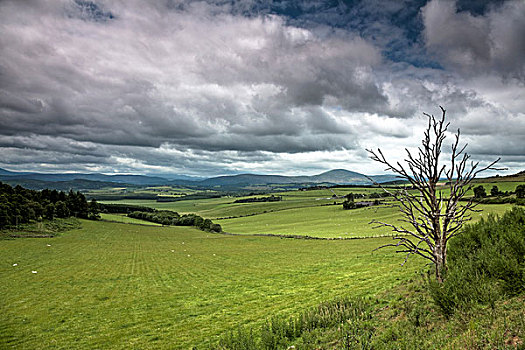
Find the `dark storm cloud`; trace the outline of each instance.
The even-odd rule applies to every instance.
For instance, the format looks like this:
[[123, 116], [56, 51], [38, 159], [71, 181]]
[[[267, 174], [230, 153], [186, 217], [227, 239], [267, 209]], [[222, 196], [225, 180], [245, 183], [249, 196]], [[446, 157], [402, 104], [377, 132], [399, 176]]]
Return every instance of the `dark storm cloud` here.
[[421, 10], [425, 27], [424, 33], [426, 46], [444, 64], [465, 73], [474, 74], [484, 73], [488, 70], [509, 77], [515, 77], [525, 82], [525, 1], [509, 1], [497, 6], [492, 6], [482, 15], [474, 15], [467, 11], [459, 11], [453, 1], [433, 0]]
[[344, 155], [361, 164], [363, 145], [380, 143], [394, 150], [400, 143], [413, 144], [414, 130], [423, 124], [420, 112], [435, 112], [437, 105], [444, 105], [449, 111], [453, 125], [465, 129], [467, 135], [503, 135], [509, 127], [513, 129], [500, 153], [516, 154], [515, 142], [523, 135], [523, 104], [521, 100], [524, 54], [523, 2], [471, 5], [467, 2], [409, 1], [300, 2], [296, 1], [105, 1], [63, 0], [50, 2], [32, 1], [0, 1], [0, 146], [5, 153], [0, 166], [59, 168], [60, 164], [71, 164], [71, 168], [107, 171], [181, 172], [195, 174], [202, 172], [222, 173], [234, 170], [291, 168], [320, 169], [310, 162], [325, 161], [328, 153], [342, 163]]
[[[351, 111], [384, 111], [387, 100], [373, 80], [370, 69], [381, 60], [375, 48], [358, 37], [321, 40], [307, 30], [287, 26], [278, 18], [237, 18], [229, 15], [211, 16], [208, 7], [198, 7], [165, 15], [155, 6], [140, 8], [116, 6], [111, 23], [99, 23], [104, 13], [99, 4], [78, 2], [40, 7], [40, 22], [27, 25], [28, 14], [17, 10], [16, 2], [6, 3], [3, 13], [16, 12], [3, 22], [1, 46], [11, 48], [0, 57], [6, 74], [1, 94], [3, 115], [1, 132], [6, 135], [37, 133], [48, 135], [64, 135], [72, 139], [107, 144], [120, 144], [157, 147], [164, 142], [200, 147], [194, 140], [203, 137], [209, 141], [199, 145], [213, 149], [251, 148], [252, 140], [243, 141], [231, 134], [230, 130], [240, 130], [243, 135], [295, 135], [322, 132], [324, 128], [333, 131], [333, 122], [309, 106], [321, 106], [327, 98]], [[259, 147], [279, 151], [312, 148], [294, 140], [273, 142], [267, 138], [258, 142]], [[136, 17], [142, 15], [163, 16], [158, 23], [146, 22], [146, 17]], [[70, 13], [79, 10], [81, 22]], [[326, 142], [316, 142], [316, 146], [330, 145]], [[60, 16], [63, 7], [69, 16]], [[85, 21], [87, 17], [94, 16], [95, 21]], [[278, 143], [287, 148], [276, 149]], [[228, 145], [227, 139], [236, 140]]]

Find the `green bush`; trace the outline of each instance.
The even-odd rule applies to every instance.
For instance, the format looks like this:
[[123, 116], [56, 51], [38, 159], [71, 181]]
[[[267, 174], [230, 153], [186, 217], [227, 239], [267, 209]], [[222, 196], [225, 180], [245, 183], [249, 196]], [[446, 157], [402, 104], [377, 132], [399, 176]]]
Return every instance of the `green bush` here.
[[466, 226], [461, 234], [450, 242], [448, 257], [448, 269], [443, 283], [429, 282], [429, 290], [436, 304], [447, 318], [459, 309], [466, 310], [477, 304], [494, 306], [495, 301], [503, 297], [518, 295], [525, 291], [525, 210], [515, 207], [500, 218], [492, 215], [475, 224]]
[[152, 212], [134, 211], [129, 213], [128, 216], [134, 218], [157, 223], [164, 225], [189, 226], [193, 226], [205, 231], [210, 231], [218, 233], [222, 232], [222, 228], [219, 224], [215, 224], [209, 219], [205, 219], [195, 214], [185, 214], [181, 216], [177, 212], [166, 210], [156, 210]]

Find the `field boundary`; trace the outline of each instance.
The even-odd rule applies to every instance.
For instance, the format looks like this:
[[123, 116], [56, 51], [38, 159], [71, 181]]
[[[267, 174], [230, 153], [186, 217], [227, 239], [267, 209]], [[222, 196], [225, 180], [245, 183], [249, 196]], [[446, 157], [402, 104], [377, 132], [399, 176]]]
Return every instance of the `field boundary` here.
[[353, 240], [360, 239], [377, 238], [381, 238], [398, 236], [400, 235], [390, 234], [375, 235], [365, 236], [339, 237], [321, 237], [306, 235], [301, 235], [279, 234], [263, 233], [247, 234], [243, 234], [224, 232], [224, 231], [219, 234], [229, 235], [236, 236], [250, 237], [248, 236], [266, 237], [285, 238], [292, 239], [315, 240]]

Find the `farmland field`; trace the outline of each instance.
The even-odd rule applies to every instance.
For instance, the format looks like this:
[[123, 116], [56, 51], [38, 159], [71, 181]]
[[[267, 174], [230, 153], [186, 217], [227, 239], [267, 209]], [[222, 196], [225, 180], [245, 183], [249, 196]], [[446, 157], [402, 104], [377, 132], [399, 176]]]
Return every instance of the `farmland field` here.
[[385, 238], [344, 241], [320, 241], [212, 234], [188, 228], [143, 226], [115, 223], [82, 221], [83, 228], [67, 232], [57, 238], [0, 240], [0, 291], [2, 298], [0, 305], [0, 348], [10, 347], [19, 349], [90, 348], [186, 348], [209, 345], [220, 334], [241, 324], [259, 324], [272, 315], [292, 313], [340, 296], [366, 296], [387, 289], [411, 275], [422, 266], [417, 259], [401, 268], [402, 258], [387, 250], [371, 253], [372, 249], [390, 240]]
[[[371, 219], [396, 224], [401, 217], [398, 209], [390, 205], [386, 205], [350, 210], [343, 210], [341, 205], [332, 206], [312, 207], [275, 212], [253, 216], [215, 221], [221, 225], [225, 231], [238, 234], [262, 234], [303, 235], [318, 237], [335, 238], [369, 237], [390, 234], [391, 230], [385, 226], [377, 228], [370, 224]], [[500, 215], [513, 206], [509, 204], [485, 205], [477, 206], [484, 212], [472, 214], [473, 222], [478, 221], [480, 217], [486, 216], [490, 213]]]
[[[282, 201], [274, 202], [234, 203], [237, 198], [228, 197], [172, 202], [158, 202], [151, 200], [135, 200], [115, 201], [111, 203], [125, 203], [176, 211], [180, 213], [194, 213], [213, 220], [222, 226], [224, 231], [237, 234], [258, 234], [303, 235], [327, 238], [344, 238], [367, 237], [390, 234], [389, 228], [375, 228], [369, 224], [372, 219], [392, 223], [396, 223], [400, 216], [397, 209], [393, 207], [387, 202], [383, 205], [351, 210], [342, 210], [342, 199], [336, 199], [332, 198], [333, 193], [327, 189], [308, 191], [292, 191], [273, 194], [282, 197]], [[478, 207], [484, 213], [473, 213], [473, 221], [477, 221], [481, 217], [490, 213], [501, 214], [513, 206], [509, 204], [497, 204], [493, 205], [483, 204]], [[339, 196], [349, 193], [359, 193], [382, 192], [379, 188], [337, 188], [332, 190]], [[488, 192], [493, 184], [486, 185]], [[511, 188], [507, 186], [512, 191], [515, 187]]]
[[[412, 276], [423, 267], [423, 263], [416, 259], [401, 267], [402, 258], [389, 249], [371, 253], [374, 248], [391, 241], [389, 237], [348, 240], [307, 240], [252, 236], [256, 234], [303, 235], [327, 238], [353, 238], [385, 235], [391, 232], [386, 228], [375, 229], [368, 223], [373, 219], [393, 223], [401, 216], [386, 198], [382, 205], [343, 211], [340, 197], [348, 193], [381, 192], [376, 188], [338, 188], [276, 193], [283, 201], [235, 203], [239, 196], [170, 202], [158, 202], [151, 200], [126, 200], [117, 202], [197, 214], [212, 219], [233, 235], [213, 234], [186, 227], [165, 227], [115, 214], [102, 213], [102, 222], [82, 221], [82, 228], [66, 232], [55, 238], [0, 240], [0, 292], [3, 298], [0, 304], [0, 348], [8, 347], [20, 349], [81, 348], [175, 348], [208, 347], [216, 341], [218, 336], [241, 325], [256, 325], [275, 315], [290, 315], [328, 300], [344, 296], [373, 296]], [[478, 206], [483, 212], [473, 214], [474, 221], [491, 213], [501, 214], [510, 208], [511, 204], [485, 205]], [[515, 186], [507, 184], [499, 190], [512, 190]], [[485, 184], [488, 191], [493, 184]]]

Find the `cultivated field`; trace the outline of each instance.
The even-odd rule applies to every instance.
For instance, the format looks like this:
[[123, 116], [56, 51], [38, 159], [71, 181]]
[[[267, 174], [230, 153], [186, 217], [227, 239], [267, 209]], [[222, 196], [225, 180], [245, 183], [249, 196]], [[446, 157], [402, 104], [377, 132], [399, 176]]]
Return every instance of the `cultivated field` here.
[[385, 250], [373, 253], [372, 249], [389, 240], [383, 238], [342, 241], [301, 240], [213, 234], [183, 227], [152, 227], [126, 224], [82, 221], [83, 229], [66, 232], [60, 237], [45, 239], [20, 239], [0, 241], [0, 292], [2, 296], [0, 323], [0, 348], [32, 349], [101, 348], [152, 348], [188, 348], [195, 345], [204, 346], [215, 340], [216, 336], [241, 324], [256, 324], [273, 315], [293, 313], [339, 296], [372, 295], [405, 279], [423, 266], [416, 260], [401, 268], [401, 257]]

